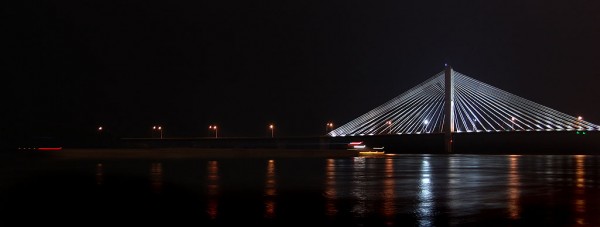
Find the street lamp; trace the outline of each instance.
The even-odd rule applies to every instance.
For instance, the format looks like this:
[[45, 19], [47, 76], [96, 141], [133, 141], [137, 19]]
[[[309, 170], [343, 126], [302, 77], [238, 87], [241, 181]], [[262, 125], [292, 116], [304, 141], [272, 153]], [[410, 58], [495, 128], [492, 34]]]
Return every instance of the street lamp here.
[[274, 126], [275, 125], [271, 124], [270, 123], [269, 128], [271, 131], [271, 138], [275, 137], [274, 136]]
[[328, 131], [328, 130], [332, 130], [333, 128], [333, 123], [330, 122], [326, 124], [326, 128], [325, 133], [329, 132]]
[[515, 122], [516, 118], [514, 117], [511, 118], [511, 124], [512, 122], [511, 127], [513, 131], [515, 130], [514, 127]]
[[424, 121], [423, 119], [423, 123], [424, 127], [423, 125], [423, 131], [426, 132], [427, 132], [427, 127], [429, 123], [429, 122], [426, 118]]
[[215, 138], [218, 138], [218, 129], [216, 125], [210, 125], [209, 128], [210, 129], [215, 131]]
[[101, 126], [100, 125], [97, 129], [97, 130], [100, 134], [103, 130], [103, 127]]
[[581, 131], [582, 129], [582, 123], [583, 117], [582, 116], [578, 116], [577, 121], [578, 119], [578, 126]]
[[388, 130], [388, 134], [391, 134], [391, 129], [392, 121], [388, 120], [386, 123]]
[[153, 130], [159, 131], [160, 133], [160, 139], [163, 139], [163, 130], [162, 126], [153, 126]]

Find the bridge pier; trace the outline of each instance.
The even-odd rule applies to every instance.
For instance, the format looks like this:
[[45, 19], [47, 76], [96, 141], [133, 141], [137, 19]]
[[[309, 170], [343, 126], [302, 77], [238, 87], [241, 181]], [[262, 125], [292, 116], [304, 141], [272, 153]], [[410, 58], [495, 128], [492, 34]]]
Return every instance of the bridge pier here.
[[445, 148], [446, 153], [452, 153], [453, 147], [452, 142], [453, 144], [453, 137], [451, 133], [449, 134], [447, 133], [444, 138], [445, 138], [444, 146]]

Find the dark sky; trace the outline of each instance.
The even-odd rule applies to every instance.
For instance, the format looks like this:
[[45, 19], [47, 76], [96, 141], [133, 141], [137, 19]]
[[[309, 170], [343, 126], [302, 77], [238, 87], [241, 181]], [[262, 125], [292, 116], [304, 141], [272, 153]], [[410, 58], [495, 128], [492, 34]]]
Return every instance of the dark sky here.
[[36, 136], [74, 136], [92, 132], [101, 124], [116, 135], [127, 137], [149, 136], [151, 125], [162, 124], [167, 136], [208, 136], [208, 124], [217, 123], [223, 136], [264, 136], [268, 134], [267, 125], [274, 121], [277, 134], [283, 136], [309, 136], [323, 134], [326, 122], [332, 121], [338, 126], [351, 120], [443, 70], [444, 63], [450, 63], [455, 70], [489, 84], [571, 115], [580, 115], [594, 123], [600, 123], [600, 109], [597, 90], [600, 83], [600, 1], [332, 1], [129, 1], [32, 1], [24, 0], [2, 6], [4, 47], [2, 51], [3, 120], [1, 128], [3, 135]]

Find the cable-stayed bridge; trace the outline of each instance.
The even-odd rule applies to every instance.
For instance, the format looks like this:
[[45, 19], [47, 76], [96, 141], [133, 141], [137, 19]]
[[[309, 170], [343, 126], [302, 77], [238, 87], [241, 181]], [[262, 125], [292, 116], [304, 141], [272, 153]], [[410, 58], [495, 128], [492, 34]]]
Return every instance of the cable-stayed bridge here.
[[329, 132], [328, 136], [360, 136], [398, 134], [419, 134], [446, 133], [450, 142], [452, 133], [471, 133], [517, 131], [600, 131], [600, 126], [586, 121], [582, 118], [569, 115], [510, 93], [457, 72], [447, 65], [446, 69], [389, 101], [359, 117]]

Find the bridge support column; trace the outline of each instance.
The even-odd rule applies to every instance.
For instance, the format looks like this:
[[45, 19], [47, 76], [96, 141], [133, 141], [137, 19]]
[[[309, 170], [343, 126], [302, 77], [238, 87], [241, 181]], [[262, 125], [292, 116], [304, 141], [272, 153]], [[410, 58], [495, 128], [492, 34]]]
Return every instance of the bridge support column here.
[[444, 107], [444, 117], [445, 115], [443, 129], [445, 136], [445, 149], [447, 153], [451, 153], [453, 145], [452, 135], [454, 132], [454, 96], [453, 75], [453, 71], [451, 66], [447, 65], [445, 69], [445, 87], [444, 94], [445, 92]]

